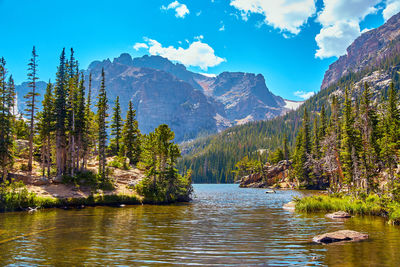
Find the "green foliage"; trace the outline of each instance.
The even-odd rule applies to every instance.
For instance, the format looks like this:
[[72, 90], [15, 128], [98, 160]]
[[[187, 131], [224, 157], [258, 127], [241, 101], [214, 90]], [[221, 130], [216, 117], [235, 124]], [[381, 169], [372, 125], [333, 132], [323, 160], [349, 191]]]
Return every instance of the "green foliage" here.
[[157, 203], [167, 203], [179, 201], [188, 201], [192, 192], [191, 177], [191, 171], [188, 171], [185, 176], [181, 176], [176, 168], [176, 162], [178, 157], [180, 157], [180, 152], [178, 146], [171, 141], [174, 139], [174, 134], [167, 125], [163, 124], [156, 128], [154, 132], [148, 134], [144, 138], [141, 157], [138, 166], [145, 171], [146, 176], [136, 187], [137, 192], [142, 195], [148, 200]]
[[139, 162], [139, 158], [141, 153], [141, 147], [140, 132], [138, 127], [138, 123], [136, 119], [136, 112], [133, 108], [132, 102], [130, 100], [129, 104], [125, 122], [122, 132], [122, 147], [119, 149], [120, 155], [126, 156], [130, 161], [130, 165], [135, 165]]
[[125, 170], [129, 170], [130, 168], [127, 157], [115, 156], [108, 164], [109, 167], [111, 167]]
[[13, 115], [11, 112], [14, 106], [14, 98], [15, 92], [14, 81], [10, 75], [8, 82], [6, 81], [7, 71], [5, 66], [6, 64], [4, 58], [0, 58], [0, 180], [4, 180], [7, 176], [8, 172], [11, 168], [13, 164], [14, 150], [14, 122], [15, 120]]
[[115, 106], [113, 108], [113, 112], [111, 124], [111, 135], [114, 136], [114, 140], [113, 144], [115, 144], [116, 145], [111, 148], [111, 155], [118, 155], [118, 154], [120, 150], [120, 144], [121, 136], [122, 132], [123, 122], [121, 115], [121, 109], [119, 101], [119, 97], [118, 95], [115, 102]]
[[269, 157], [268, 158], [268, 162], [270, 162], [272, 164], [276, 164], [281, 161], [284, 160], [285, 156], [284, 158], [284, 154], [282, 150], [283, 149], [277, 148], [274, 152], [270, 153]]
[[99, 172], [100, 179], [102, 184], [108, 184], [108, 180], [106, 168], [106, 153], [105, 148], [106, 150], [107, 134], [107, 122], [106, 120], [108, 116], [107, 112], [108, 106], [108, 102], [106, 93], [105, 82], [105, 73], [103, 68], [100, 76], [102, 76], [100, 89], [98, 97], [98, 103], [96, 104], [97, 110], [98, 134], [98, 140], [99, 162]]
[[258, 173], [262, 172], [263, 164], [261, 161], [255, 160], [250, 160], [246, 155], [245, 157], [235, 164], [235, 170], [231, 171], [235, 174], [235, 180], [239, 180], [241, 177], [254, 173]]

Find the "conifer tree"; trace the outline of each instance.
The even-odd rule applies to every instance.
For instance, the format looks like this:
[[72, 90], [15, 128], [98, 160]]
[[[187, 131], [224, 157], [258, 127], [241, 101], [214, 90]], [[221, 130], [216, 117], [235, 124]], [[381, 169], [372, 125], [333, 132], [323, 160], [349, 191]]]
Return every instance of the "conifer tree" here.
[[375, 186], [373, 177], [376, 175], [377, 163], [378, 156], [380, 152], [378, 141], [380, 135], [378, 127], [378, 120], [376, 110], [371, 103], [371, 98], [372, 98], [370, 89], [367, 83], [365, 83], [364, 90], [362, 95], [361, 108], [361, 120], [363, 126], [361, 130], [362, 138], [362, 162], [364, 172], [363, 175], [367, 181], [367, 191], [369, 192], [374, 189]]
[[322, 105], [320, 116], [320, 120], [319, 137], [321, 141], [325, 136], [327, 127], [327, 124], [328, 126], [327, 120], [325, 108], [325, 105]]
[[105, 80], [105, 76], [104, 69], [102, 69], [101, 76], [101, 83], [98, 97], [97, 110], [98, 132], [98, 142], [99, 164], [99, 176], [103, 185], [106, 183], [107, 176], [106, 169], [106, 151], [105, 151], [107, 139], [107, 122], [106, 120], [108, 116], [107, 113], [108, 106], [108, 102], [106, 93]]
[[285, 160], [289, 160], [290, 155], [289, 154], [288, 140], [286, 134], [284, 137], [283, 152], [284, 158]]
[[38, 80], [37, 73], [37, 58], [38, 56], [36, 52], [35, 46], [33, 45], [32, 56], [28, 65], [28, 75], [29, 85], [30, 91], [24, 96], [27, 100], [26, 106], [27, 106], [26, 112], [29, 117], [30, 124], [29, 143], [29, 149], [28, 170], [32, 172], [33, 150], [33, 141], [35, 126], [34, 127], [35, 115], [35, 111], [37, 110], [36, 101], [36, 97], [40, 96], [36, 89], [36, 81]]
[[14, 144], [13, 135], [14, 135], [13, 130], [14, 129], [13, 125], [14, 117], [12, 113], [12, 109], [14, 104], [13, 99], [14, 94], [15, 96], [14, 86], [14, 82], [11, 76], [10, 76], [8, 84], [6, 81], [7, 72], [6, 67], [6, 62], [4, 58], [0, 58], [0, 169], [1, 175], [0, 179], [3, 181], [7, 178], [9, 169], [12, 167], [14, 150], [13, 148]]
[[119, 97], [118, 95], [115, 102], [115, 106], [113, 108], [113, 112], [111, 128], [111, 135], [114, 136], [115, 144], [115, 149], [116, 150], [112, 151], [114, 155], [118, 154], [120, 150], [120, 144], [123, 122], [121, 115], [121, 109], [119, 101]]
[[349, 94], [347, 86], [345, 92], [344, 113], [343, 115], [342, 140], [341, 144], [342, 146], [340, 155], [342, 164], [344, 178], [344, 182], [349, 186], [353, 181], [353, 160], [352, 155], [354, 147], [355, 142], [354, 127], [354, 117], [352, 109], [352, 103]]
[[400, 141], [400, 112], [398, 107], [399, 103], [398, 96], [395, 88], [392, 81], [388, 93], [388, 98], [385, 102], [384, 108], [383, 117], [381, 121], [382, 126], [382, 138], [380, 139], [381, 155], [380, 155], [383, 160], [384, 165], [389, 169], [390, 180], [393, 187], [394, 175], [394, 168], [397, 161], [398, 156], [398, 152]]
[[56, 155], [57, 171], [57, 175], [61, 175], [65, 174], [66, 168], [66, 131], [67, 109], [66, 99], [67, 95], [67, 76], [66, 69], [65, 48], [61, 52], [60, 61], [56, 77], [55, 92], [55, 110], [56, 118], [55, 122], [56, 134]]
[[51, 153], [52, 141], [55, 123], [55, 114], [54, 112], [55, 108], [54, 103], [53, 86], [50, 80], [47, 85], [46, 90], [42, 104], [43, 107], [41, 112], [38, 114], [39, 120], [38, 126], [39, 130], [40, 137], [42, 149], [41, 153], [42, 161], [42, 175], [45, 177], [47, 169], [47, 177], [50, 178], [51, 162], [52, 164]]
[[123, 143], [123, 148], [125, 156], [130, 160], [130, 164], [135, 165], [138, 163], [141, 151], [140, 146], [140, 132], [138, 128], [138, 123], [136, 119], [136, 112], [133, 108], [132, 102], [130, 100], [129, 104], [125, 122], [122, 133], [123, 137], [122, 139]]

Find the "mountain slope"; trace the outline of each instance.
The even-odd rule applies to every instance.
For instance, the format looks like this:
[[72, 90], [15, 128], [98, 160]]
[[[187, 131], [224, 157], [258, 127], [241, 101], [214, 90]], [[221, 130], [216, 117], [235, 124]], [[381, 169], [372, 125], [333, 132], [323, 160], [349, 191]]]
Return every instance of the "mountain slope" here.
[[[362, 93], [365, 81], [372, 87], [375, 100], [377, 104], [386, 93], [390, 82], [393, 80], [398, 91], [400, 84], [399, 74], [400, 68], [400, 55], [398, 47], [400, 47], [400, 39], [396, 37], [384, 45], [377, 46], [371, 50], [371, 43], [368, 41], [374, 33], [380, 33], [384, 32], [386, 36], [397, 36], [400, 30], [400, 15], [397, 14], [381, 27], [361, 35], [350, 47], [347, 51], [353, 51], [350, 56], [342, 57], [330, 66], [325, 75], [327, 84], [322, 86], [320, 92], [309, 99], [298, 109], [279, 117], [266, 121], [255, 122], [231, 128], [221, 133], [197, 140], [191, 143], [183, 143], [182, 148], [185, 155], [178, 165], [182, 169], [192, 168], [194, 182], [218, 183], [233, 182], [234, 177], [232, 171], [236, 162], [247, 155], [251, 158], [265, 160], [267, 155], [261, 152], [270, 152], [282, 146], [283, 137], [287, 136], [290, 146], [293, 146], [301, 121], [304, 108], [311, 112], [311, 122], [315, 114], [318, 113], [323, 105], [326, 107], [328, 115], [330, 114], [330, 97], [333, 93], [340, 98], [343, 94], [345, 87], [351, 88], [353, 95]], [[357, 58], [368, 58], [368, 63], [353, 63], [356, 61], [351, 59], [355, 52], [356, 46], [361, 52]], [[335, 73], [341, 77], [333, 77], [331, 73]], [[343, 58], [348, 58], [346, 62]]]
[[93, 62], [85, 72], [86, 76], [92, 71], [93, 77], [93, 87], [95, 92], [99, 85], [101, 68], [104, 68], [106, 75], [106, 84], [108, 95], [111, 101], [118, 95], [120, 95], [122, 111], [126, 110], [128, 101], [132, 100], [137, 113], [140, 128], [145, 133], [150, 132], [161, 123], [166, 123], [175, 131], [177, 141], [189, 140], [199, 136], [217, 132], [233, 125], [250, 121], [267, 119], [280, 115], [286, 111], [284, 100], [270, 92], [267, 87], [263, 76], [245, 73], [237, 73], [225, 72], [215, 77], [210, 77], [188, 71], [182, 64], [174, 64], [168, 60], [159, 56], [146, 56], [132, 59], [129, 54], [123, 54], [111, 62], [110, 60], [98, 61]]
[[390, 58], [400, 55], [400, 13], [399, 13], [388, 20], [385, 24], [378, 28], [369, 31], [363, 34], [354, 41], [347, 49], [347, 54], [340, 57], [337, 61], [330, 65], [324, 76], [323, 83], [322, 81], [321, 89], [325, 89], [330, 85], [338, 81], [343, 76], [351, 72], [358, 72], [368, 67], [372, 67], [380, 64], [389, 58]]
[[[116, 97], [120, 97], [122, 112], [126, 112], [129, 101], [132, 101], [136, 110], [140, 129], [144, 134], [154, 130], [159, 124], [165, 123], [169, 125], [175, 133], [177, 142], [188, 140], [218, 132], [232, 126], [254, 121], [268, 119], [282, 114], [289, 110], [282, 98], [271, 93], [267, 87], [263, 76], [249, 73], [235, 72], [225, 72], [215, 77], [208, 76], [188, 71], [184, 65], [178, 63], [174, 64], [167, 59], [159, 56], [145, 56], [138, 58], [133, 58], [126, 52], [113, 60], [93, 61], [84, 72], [87, 89], [89, 73], [92, 73], [92, 80], [93, 98], [97, 95], [100, 84], [101, 69], [104, 68], [106, 76], [106, 88], [110, 106], [110, 113]], [[29, 89], [26, 82], [17, 87], [17, 93], [20, 100]], [[47, 83], [38, 82], [38, 91], [41, 95], [38, 101], [41, 101]], [[25, 106], [25, 101], [19, 101], [19, 110], [23, 110]]]

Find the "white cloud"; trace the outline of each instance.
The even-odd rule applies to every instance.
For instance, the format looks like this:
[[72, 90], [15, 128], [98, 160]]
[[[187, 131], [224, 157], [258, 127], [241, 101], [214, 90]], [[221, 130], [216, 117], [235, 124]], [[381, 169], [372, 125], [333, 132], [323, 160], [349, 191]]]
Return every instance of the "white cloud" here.
[[369, 14], [375, 13], [378, 9], [374, 7], [383, 0], [324, 0], [324, 7], [322, 11], [318, 15], [317, 21], [318, 21], [324, 26], [331, 26], [339, 21], [356, 21], [360, 22]]
[[383, 16], [385, 20], [386, 21], [391, 18], [391, 17], [399, 12], [400, 12], [400, 1], [398, 0], [387, 0], [386, 2], [386, 6], [384, 10], [383, 11]]
[[161, 6], [161, 9], [164, 10], [168, 10], [172, 9], [175, 10], [175, 16], [179, 18], [184, 18], [187, 14], [191, 13], [190, 12], [186, 5], [184, 4], [179, 3], [178, 1], [173, 1], [175, 2], [171, 2], [168, 6]]
[[376, 6], [383, 0], [324, 0], [324, 6], [321, 12], [318, 13], [317, 21], [322, 25], [322, 28], [315, 38], [319, 49], [317, 49], [315, 56], [322, 59], [335, 56], [336, 57], [346, 54], [346, 48], [362, 33], [359, 24], [367, 15], [378, 12]]
[[344, 21], [340, 21], [329, 27], [323, 27], [320, 32], [315, 38], [316, 41], [319, 48], [316, 52], [315, 56], [322, 59], [335, 56], [339, 56], [345, 54], [347, 48], [360, 34], [360, 28], [358, 22], [350, 21], [348, 22]]
[[221, 23], [220, 21], [221, 27], [220, 26], [219, 31], [225, 31], [225, 26], [222, 20]]
[[283, 31], [293, 34], [297, 34], [300, 32], [301, 28], [316, 11], [315, 0], [243, 0], [231, 0], [230, 5], [241, 11], [242, 18], [246, 21], [250, 13], [255, 13], [263, 15], [265, 18], [265, 23]]
[[196, 16], [200, 16], [202, 13], [201, 9], [200, 12], [199, 10], [196, 14]]
[[145, 48], [147, 49], [148, 47], [149, 46], [145, 43], [134, 43], [136, 44], [132, 47], [137, 51], [140, 49]]
[[313, 96], [315, 93], [310, 91], [310, 92], [301, 91], [298, 91], [294, 92], [294, 95], [301, 98], [305, 100]]
[[199, 67], [204, 70], [206, 70], [210, 67], [213, 67], [227, 60], [215, 55], [214, 49], [207, 44], [202, 42], [203, 36], [201, 35], [196, 37], [196, 41], [190, 43], [188, 48], [184, 48], [180, 47], [176, 48], [172, 46], [165, 47], [164, 48], [162, 44], [155, 40], [147, 38], [144, 39], [148, 46], [148, 50], [151, 55], [159, 55], [163, 57], [167, 58], [172, 61], [180, 62], [186, 66], [194, 66]]

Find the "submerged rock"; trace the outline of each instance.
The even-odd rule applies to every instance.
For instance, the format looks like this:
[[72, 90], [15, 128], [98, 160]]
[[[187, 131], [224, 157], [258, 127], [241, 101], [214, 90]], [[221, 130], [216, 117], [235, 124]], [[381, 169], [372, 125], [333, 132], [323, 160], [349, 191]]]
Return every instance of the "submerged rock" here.
[[336, 232], [328, 233], [316, 236], [313, 238], [313, 242], [327, 244], [335, 242], [350, 241], [352, 241], [351, 242], [364, 240], [369, 238], [368, 234], [364, 234], [356, 231], [348, 230], [341, 230]]
[[351, 216], [350, 214], [344, 211], [339, 211], [337, 212], [336, 212], [325, 215], [327, 218], [336, 219], [350, 218]]
[[283, 209], [293, 211], [295, 210], [296, 203], [293, 201], [290, 202], [283, 205]]

